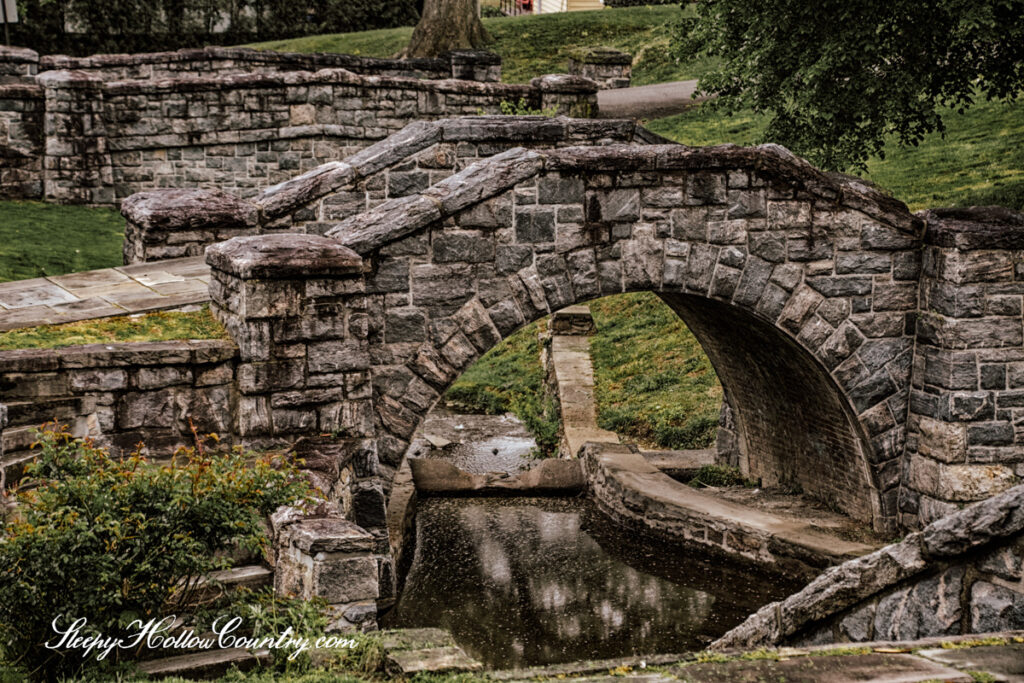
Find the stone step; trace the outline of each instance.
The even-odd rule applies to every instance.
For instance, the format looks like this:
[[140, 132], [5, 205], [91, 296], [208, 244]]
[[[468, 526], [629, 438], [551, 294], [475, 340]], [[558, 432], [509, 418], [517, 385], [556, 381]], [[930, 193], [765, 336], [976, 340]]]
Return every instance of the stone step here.
[[261, 664], [268, 664], [271, 660], [271, 653], [268, 649], [252, 652], [240, 648], [205, 651], [152, 660], [140, 663], [138, 669], [154, 678], [180, 677], [190, 679], [214, 679], [225, 675], [232, 667], [236, 667], [241, 671], [248, 671]]
[[401, 650], [387, 653], [385, 661], [385, 671], [392, 676], [410, 676], [420, 673], [434, 673], [464, 671], [477, 671], [483, 668], [481, 663], [471, 658], [459, 646], [450, 646], [415, 650]]
[[244, 588], [252, 590], [273, 584], [274, 571], [262, 565], [248, 565], [210, 573], [210, 577], [199, 580], [189, 601], [191, 603], [200, 603], [207, 602], [237, 589]]

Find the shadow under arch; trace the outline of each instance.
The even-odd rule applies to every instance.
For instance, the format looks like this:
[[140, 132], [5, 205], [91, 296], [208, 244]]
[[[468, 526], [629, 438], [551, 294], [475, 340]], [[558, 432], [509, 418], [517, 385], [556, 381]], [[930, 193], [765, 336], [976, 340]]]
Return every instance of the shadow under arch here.
[[661, 298], [676, 312], [698, 340], [713, 365], [734, 412], [740, 439], [740, 469], [766, 486], [798, 490], [860, 521], [872, 522], [880, 513], [879, 494], [866, 458], [869, 448], [845, 396], [822, 365], [789, 335], [744, 310], [717, 300], [690, 294], [660, 293]]

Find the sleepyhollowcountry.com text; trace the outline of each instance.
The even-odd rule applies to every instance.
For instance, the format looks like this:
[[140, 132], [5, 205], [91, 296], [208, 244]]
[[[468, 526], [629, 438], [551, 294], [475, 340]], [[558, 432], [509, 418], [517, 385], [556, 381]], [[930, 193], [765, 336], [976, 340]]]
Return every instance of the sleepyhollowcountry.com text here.
[[82, 631], [88, 627], [88, 621], [84, 618], [78, 618], [62, 629], [59, 623], [63, 616], [56, 617], [52, 623], [52, 628], [59, 637], [55, 642], [49, 641], [44, 644], [48, 649], [83, 650], [83, 659], [95, 654], [97, 660], [103, 660], [112, 652], [119, 649], [128, 650], [143, 647], [150, 649], [208, 650], [213, 648], [274, 649], [291, 650], [288, 659], [293, 660], [308, 649], [353, 648], [357, 645], [356, 641], [335, 636], [320, 636], [314, 639], [306, 636], [296, 635], [291, 626], [279, 635], [255, 637], [236, 633], [243, 623], [242, 618], [237, 616], [228, 618], [218, 617], [211, 626], [211, 633], [198, 637], [192, 629], [185, 629], [173, 635], [168, 634], [175, 626], [176, 616], [169, 615], [158, 620], [153, 618], [144, 623], [140, 619], [132, 622], [127, 626], [132, 635], [125, 637], [115, 637], [98, 634], [83, 635]]

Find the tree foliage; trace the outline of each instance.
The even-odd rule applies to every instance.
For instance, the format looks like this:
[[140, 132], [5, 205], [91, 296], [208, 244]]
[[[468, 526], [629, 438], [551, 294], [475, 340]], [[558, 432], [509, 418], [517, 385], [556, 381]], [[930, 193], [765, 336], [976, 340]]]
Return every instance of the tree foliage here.
[[43, 54], [59, 53], [86, 54], [101, 52], [129, 52], [204, 46], [208, 44], [233, 44], [329, 33], [342, 33], [415, 24], [417, 20], [416, 0], [323, 0], [297, 5], [289, 0], [103, 0], [18, 0], [21, 23], [12, 26], [12, 38], [16, 44], [34, 49]]
[[721, 68], [700, 80], [701, 91], [718, 96], [710, 105], [728, 114], [746, 108], [770, 116], [765, 138], [787, 146], [822, 167], [835, 169], [862, 168], [871, 155], [882, 155], [886, 137], [895, 136], [901, 144], [916, 145], [928, 132], [944, 130], [940, 107], [963, 111], [979, 98], [1016, 99], [1024, 86], [1024, 0], [779, 0], [769, 3], [744, 0], [700, 0], [696, 19], [683, 22], [679, 47], [683, 57], [711, 56], [721, 59]]

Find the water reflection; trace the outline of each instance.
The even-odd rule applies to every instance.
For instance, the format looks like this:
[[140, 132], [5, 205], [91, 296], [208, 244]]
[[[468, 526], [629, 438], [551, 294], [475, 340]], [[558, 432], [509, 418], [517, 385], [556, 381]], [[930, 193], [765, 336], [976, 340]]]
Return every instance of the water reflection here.
[[432, 499], [421, 502], [417, 515], [415, 555], [399, 602], [384, 622], [389, 627], [436, 626], [450, 630], [465, 651], [492, 667], [511, 667], [658, 652], [678, 652], [702, 647], [708, 639], [726, 632], [762, 604], [790, 593], [796, 586], [782, 585], [733, 567], [704, 565], [698, 560], [637, 539], [605, 524], [586, 501], [557, 499]]

